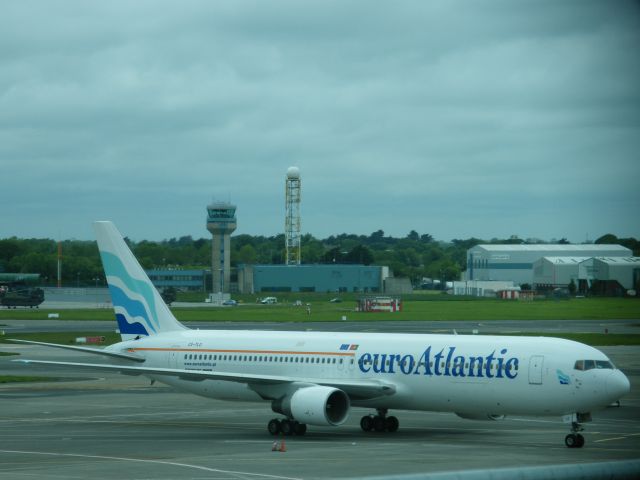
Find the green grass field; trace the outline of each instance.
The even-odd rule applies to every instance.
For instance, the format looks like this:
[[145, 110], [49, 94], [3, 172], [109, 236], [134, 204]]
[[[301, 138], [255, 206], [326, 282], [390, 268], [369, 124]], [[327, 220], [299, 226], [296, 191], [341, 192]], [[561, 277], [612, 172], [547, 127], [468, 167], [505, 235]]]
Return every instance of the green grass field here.
[[49, 377], [25, 376], [0, 375], [0, 384], [7, 383], [16, 383], [31, 382], [48, 381], [52, 381], [57, 380], [57, 378]]
[[[640, 345], [640, 333], [631, 335], [617, 334], [591, 333], [549, 333], [525, 332], [527, 333], [508, 334], [519, 336], [548, 336], [568, 339], [595, 346]], [[105, 336], [105, 342], [96, 346], [102, 346], [112, 344], [120, 341], [120, 336], [114, 332], [39, 332], [33, 333], [12, 334], [11, 338], [62, 344], [75, 344], [76, 337], [97, 336]], [[0, 337], [0, 343], [8, 343], [6, 337]]]
[[[457, 301], [428, 295], [429, 300], [404, 300], [403, 311], [394, 313], [364, 313], [355, 311], [355, 302], [345, 301], [338, 303], [331, 303], [326, 300], [311, 301], [311, 315], [307, 314], [306, 307], [294, 307], [289, 303], [282, 303], [275, 305], [245, 304], [235, 307], [173, 308], [173, 312], [180, 321], [232, 322], [237, 321], [295, 322], [316, 321], [340, 321], [343, 315], [350, 321], [407, 320], [463, 320], [475, 321], [492, 320], [550, 320], [595, 319], [605, 320], [614, 319], [640, 319], [640, 299], [606, 298], [586, 298], [557, 301], [551, 300], [540, 300], [531, 302], [478, 299], [474, 300], [464, 299]], [[114, 320], [114, 315], [112, 309], [66, 310], [46, 310], [16, 309], [14, 310], [0, 310], [0, 319], [16, 319], [20, 320], [39, 319], [47, 319], [48, 313], [58, 313], [61, 320]]]

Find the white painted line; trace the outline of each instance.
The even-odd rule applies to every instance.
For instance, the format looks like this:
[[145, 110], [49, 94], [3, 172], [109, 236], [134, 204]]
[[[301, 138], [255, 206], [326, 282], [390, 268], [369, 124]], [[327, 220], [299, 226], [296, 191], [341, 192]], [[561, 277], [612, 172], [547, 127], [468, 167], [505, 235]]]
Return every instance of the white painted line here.
[[84, 458], [89, 458], [105, 460], [113, 460], [130, 462], [147, 463], [166, 465], [188, 468], [210, 472], [237, 475], [241, 475], [266, 478], [289, 480], [302, 480], [298, 478], [272, 475], [246, 472], [235, 471], [215, 469], [197, 465], [193, 465], [175, 462], [156, 460], [140, 459], [121, 457], [75, 454], [48, 452], [1, 450], [0, 453], [16, 454], [35, 455], [61, 457]]
[[623, 440], [627, 438], [628, 437], [614, 437], [610, 438], [597, 440], [594, 440], [593, 443], [597, 443], [610, 441], [619, 440]]

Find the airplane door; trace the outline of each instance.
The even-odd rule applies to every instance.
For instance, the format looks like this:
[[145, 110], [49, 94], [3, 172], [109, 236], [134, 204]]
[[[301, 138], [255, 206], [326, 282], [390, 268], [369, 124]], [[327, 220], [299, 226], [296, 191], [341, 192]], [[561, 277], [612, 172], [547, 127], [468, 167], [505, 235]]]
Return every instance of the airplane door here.
[[168, 367], [171, 368], [178, 368], [178, 355], [176, 351], [170, 351], [169, 354], [168, 363]]
[[529, 370], [529, 384], [542, 384], [542, 377], [543, 365], [544, 357], [540, 355], [530, 357]]

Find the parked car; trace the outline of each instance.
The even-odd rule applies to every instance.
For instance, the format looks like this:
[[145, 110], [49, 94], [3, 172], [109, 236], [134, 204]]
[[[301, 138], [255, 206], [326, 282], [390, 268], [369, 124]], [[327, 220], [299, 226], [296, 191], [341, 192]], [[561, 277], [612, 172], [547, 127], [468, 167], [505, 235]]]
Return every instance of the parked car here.
[[222, 302], [222, 305], [227, 306], [237, 306], [237, 301], [232, 299], [229, 299]]
[[275, 297], [265, 297], [259, 302], [262, 304], [276, 304], [277, 302], [277, 298]]

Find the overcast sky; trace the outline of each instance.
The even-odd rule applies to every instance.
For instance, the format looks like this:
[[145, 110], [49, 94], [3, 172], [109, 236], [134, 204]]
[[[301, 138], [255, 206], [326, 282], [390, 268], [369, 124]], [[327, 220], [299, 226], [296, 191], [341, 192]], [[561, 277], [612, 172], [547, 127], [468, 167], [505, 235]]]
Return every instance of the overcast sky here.
[[404, 236], [412, 229], [442, 240], [472, 237], [563, 238], [577, 243], [606, 234], [640, 237], [640, 3], [619, 1], [215, 1], [19, 1], [0, 2], [0, 236], [92, 239], [91, 221], [111, 219], [125, 235], [137, 240], [209, 235], [205, 228], [207, 203], [215, 199], [237, 204], [238, 233], [272, 235], [284, 232], [284, 184], [287, 167], [297, 165], [302, 175], [302, 231], [321, 238], [338, 233], [367, 234], [382, 228], [387, 235]]

